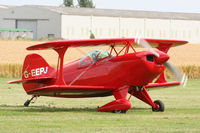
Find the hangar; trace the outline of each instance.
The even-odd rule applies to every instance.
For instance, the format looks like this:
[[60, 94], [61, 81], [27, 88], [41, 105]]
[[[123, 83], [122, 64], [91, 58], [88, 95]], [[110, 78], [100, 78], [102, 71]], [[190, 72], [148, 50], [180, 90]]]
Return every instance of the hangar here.
[[175, 39], [181, 39], [188, 40], [191, 42], [200, 42], [200, 14], [196, 13], [185, 13], [165, 12], [147, 11], [125, 10], [102, 9], [88, 8], [70, 8], [66, 7], [46, 6], [27, 5], [23, 6], [19, 6], [6, 8], [0, 8], [0, 28], [12, 28], [25, 29], [33, 31], [33, 39], [48, 38], [53, 38], [76, 39], [85, 39], [89, 38], [92, 31], [96, 38], [103, 38], [130, 37], [134, 37], [138, 36], [150, 38]]

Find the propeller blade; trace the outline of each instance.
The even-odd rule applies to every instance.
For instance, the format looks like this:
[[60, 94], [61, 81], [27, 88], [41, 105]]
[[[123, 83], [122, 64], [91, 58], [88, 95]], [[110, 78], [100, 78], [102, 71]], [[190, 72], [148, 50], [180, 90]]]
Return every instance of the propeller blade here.
[[[184, 87], [186, 86], [187, 80], [188, 79], [186, 75], [181, 73], [179, 70], [170, 63], [169, 62], [165, 62], [164, 64], [175, 76], [181, 83], [183, 86]], [[148, 49], [149, 51], [157, 57], [159, 58], [161, 56], [154, 50], [153, 49], [149, 43], [145, 40], [140, 38], [136, 38], [135, 40], [135, 44], [136, 43], [141, 46]]]
[[161, 56], [154, 50], [153, 49], [149, 43], [145, 40], [140, 38], [136, 38], [135, 41], [138, 45], [140, 45], [145, 48], [146, 48], [154, 55], [159, 58]]
[[170, 63], [168, 61], [163, 64], [175, 75], [175, 76], [181, 83], [183, 86], [184, 88], [186, 86], [187, 80], [188, 79], [186, 75], [181, 73], [179, 70]]

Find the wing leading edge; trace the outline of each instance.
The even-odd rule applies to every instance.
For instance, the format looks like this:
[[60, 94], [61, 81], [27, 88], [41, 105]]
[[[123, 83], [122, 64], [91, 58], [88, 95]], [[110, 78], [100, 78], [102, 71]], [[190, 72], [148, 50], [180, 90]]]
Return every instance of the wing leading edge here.
[[[133, 45], [138, 45], [134, 42], [138, 39], [134, 38], [114, 38], [110, 39], [94, 39], [76, 40], [61, 40], [48, 42], [31, 46], [26, 49], [29, 50], [38, 50], [53, 49], [57, 49], [65, 47], [74, 47], [91, 46], [106, 45], [110, 45], [114, 46], [119, 45], [127, 45], [127, 43], [129, 43]], [[188, 43], [187, 41], [181, 40], [176, 40], [158, 39], [145, 39], [144, 37], [144, 40], [148, 41], [152, 47], [157, 47], [161, 45], [167, 45], [175, 46], [182, 45]]]

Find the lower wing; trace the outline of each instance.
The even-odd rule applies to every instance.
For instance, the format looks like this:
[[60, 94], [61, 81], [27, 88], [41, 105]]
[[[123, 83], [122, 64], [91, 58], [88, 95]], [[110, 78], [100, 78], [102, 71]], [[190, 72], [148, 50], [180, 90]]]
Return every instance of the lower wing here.
[[156, 88], [163, 87], [168, 87], [181, 85], [181, 82], [165, 82], [161, 83], [151, 83], [145, 86], [147, 88], [151, 90]]

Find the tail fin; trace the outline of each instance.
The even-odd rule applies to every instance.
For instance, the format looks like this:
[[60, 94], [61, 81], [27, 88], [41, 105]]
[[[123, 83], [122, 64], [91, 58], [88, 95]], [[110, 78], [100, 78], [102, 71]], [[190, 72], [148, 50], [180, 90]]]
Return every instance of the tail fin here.
[[22, 72], [22, 76], [23, 88], [24, 88], [26, 92], [32, 89], [43, 87], [49, 84], [48, 80], [49, 81], [52, 80], [55, 73], [55, 69], [50, 66], [40, 55], [36, 54], [31, 54], [27, 55], [24, 61], [23, 69]]
[[7, 83], [25, 83], [36, 82], [34, 83], [41, 82], [43, 80], [53, 79], [52, 78], [55, 71], [55, 69], [50, 66], [40, 55], [36, 54], [30, 54], [28, 55], [27, 55], [24, 61], [24, 63], [22, 73], [22, 80], [10, 81]]
[[55, 72], [54, 68], [51, 67], [40, 55], [36, 54], [31, 54], [27, 55], [24, 61], [24, 63], [22, 73], [22, 80], [28, 80], [39, 79], [48, 78], [52, 77], [53, 72]]

